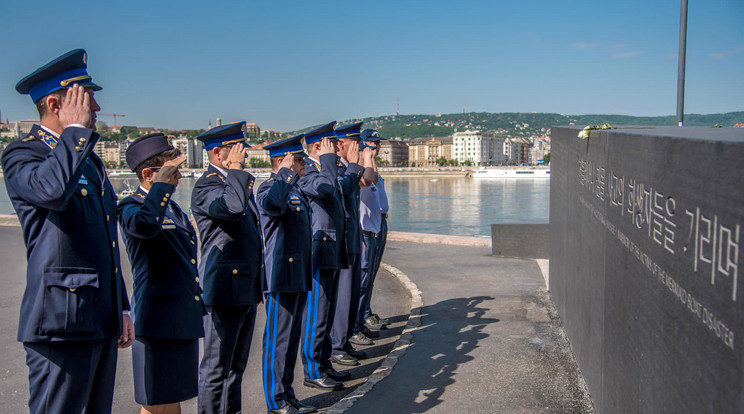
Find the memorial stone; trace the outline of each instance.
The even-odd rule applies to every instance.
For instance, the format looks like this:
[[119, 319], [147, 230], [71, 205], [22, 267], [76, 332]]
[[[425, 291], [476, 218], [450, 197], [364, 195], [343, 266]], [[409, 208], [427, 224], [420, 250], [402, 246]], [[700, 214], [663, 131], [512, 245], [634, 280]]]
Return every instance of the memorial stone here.
[[581, 127], [557, 127], [552, 129], [550, 212], [550, 291], [598, 413], [744, 413], [744, 292], [738, 267], [742, 252], [744, 217], [744, 128], [662, 127], [642, 129], [591, 130], [587, 139], [578, 138]]

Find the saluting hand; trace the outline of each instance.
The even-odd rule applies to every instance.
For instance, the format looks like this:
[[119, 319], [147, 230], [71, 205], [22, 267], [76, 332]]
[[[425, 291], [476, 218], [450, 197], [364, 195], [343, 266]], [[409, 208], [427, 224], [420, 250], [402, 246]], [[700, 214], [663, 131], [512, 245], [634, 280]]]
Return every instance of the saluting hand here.
[[154, 182], [160, 182], [167, 183], [173, 185], [177, 185], [181, 177], [178, 167], [186, 161], [187, 157], [182, 155], [174, 159], [165, 162], [157, 173], [154, 178]]
[[222, 163], [224, 168], [231, 169], [243, 169], [243, 164], [246, 158], [246, 154], [242, 143], [238, 143], [232, 146], [226, 158]]
[[318, 156], [321, 156], [327, 154], [336, 154], [336, 151], [333, 144], [328, 137], [324, 137], [326, 138], [322, 138], [319, 151], [318, 152]]
[[346, 154], [346, 158], [349, 163], [354, 163], [358, 164], [360, 159], [359, 152], [359, 146], [358, 142], [354, 140], [349, 140], [347, 144], [348, 146]]
[[279, 165], [279, 169], [284, 168], [291, 169], [292, 166], [294, 161], [294, 156], [290, 153], [286, 153]]
[[367, 167], [371, 167], [374, 159], [374, 152], [370, 147], [366, 147], [362, 152], [362, 157], [364, 166]]
[[81, 85], [74, 84], [67, 89], [65, 98], [61, 105], [58, 115], [61, 124], [63, 128], [67, 128], [69, 125], [78, 124], [88, 127], [90, 126], [91, 116], [90, 95]]

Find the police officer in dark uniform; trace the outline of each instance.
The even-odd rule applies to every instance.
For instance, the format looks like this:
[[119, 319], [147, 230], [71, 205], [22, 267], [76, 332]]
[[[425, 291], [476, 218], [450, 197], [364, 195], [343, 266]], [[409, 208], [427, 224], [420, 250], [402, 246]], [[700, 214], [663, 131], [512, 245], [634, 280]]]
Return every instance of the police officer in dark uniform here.
[[279, 413], [314, 412], [315, 408], [300, 402], [295, 396], [292, 385], [301, 333], [302, 314], [312, 280], [311, 245], [312, 240], [310, 203], [296, 184], [305, 171], [304, 153], [301, 142], [302, 135], [271, 143], [263, 148], [269, 151], [273, 171], [270, 178], [260, 185], [256, 196], [261, 214], [261, 225], [265, 238], [266, 252], [264, 257], [266, 272], [266, 323], [263, 345], [263, 370], [264, 390], [269, 413]]
[[[355, 350], [348, 341], [352, 337], [358, 308], [361, 278], [362, 233], [360, 228], [359, 209], [360, 186], [368, 186], [374, 177], [372, 169], [366, 167], [371, 164], [371, 149], [359, 154], [359, 144], [362, 121], [335, 129], [335, 136], [340, 140], [337, 152], [339, 159], [337, 178], [344, 202], [345, 230], [346, 249], [348, 256], [348, 266], [340, 270], [335, 300], [336, 306], [331, 334], [332, 352], [331, 360], [338, 364], [350, 366], [359, 365], [358, 359], [367, 357], [365, 352]], [[360, 156], [363, 154], [362, 169], [359, 168]]]
[[181, 176], [178, 168], [186, 159], [178, 149], [173, 148], [163, 133], [154, 133], [139, 138], [130, 145], [126, 153], [127, 162], [141, 182], [136, 192], [118, 203], [119, 222], [132, 267], [134, 283], [133, 306], [135, 334], [136, 338], [132, 352], [135, 394], [135, 400], [142, 405], [142, 413], [165, 413], [180, 412], [180, 402], [197, 396], [198, 354], [198, 338], [204, 336], [202, 317], [206, 312], [202, 301], [197, 268], [196, 233], [188, 217], [171, 198]]
[[[346, 379], [351, 375], [347, 372], [339, 372], [334, 370], [330, 361], [331, 353], [330, 331], [334, 318], [336, 292], [339, 270], [348, 267], [348, 256], [346, 248], [343, 197], [337, 181], [338, 157], [336, 153], [337, 139], [333, 131], [335, 121], [308, 132], [305, 136], [306, 149], [309, 155], [306, 159], [305, 175], [300, 178], [298, 184], [301, 190], [309, 199], [312, 213], [312, 241], [313, 275], [312, 288], [308, 295], [303, 324], [302, 353], [306, 386], [324, 389], [340, 389], [344, 385], [336, 379]], [[361, 174], [362, 167], [352, 163], [351, 172]]]
[[201, 252], [200, 271], [204, 302], [208, 310], [208, 316], [205, 320], [204, 354], [200, 366], [199, 393], [199, 413], [241, 413], [241, 386], [249, 355], [256, 317], [256, 304], [261, 302], [263, 289], [262, 242], [258, 210], [253, 197], [254, 177], [242, 168], [245, 160], [244, 121], [214, 128], [197, 137], [204, 143], [210, 162], [206, 172], [196, 182], [192, 195], [191, 207], [201, 238]]
[[18, 340], [23, 342], [29, 369], [30, 413], [111, 413], [118, 345], [122, 348], [131, 345], [134, 333], [128, 313], [129, 305], [120, 269], [116, 216], [116, 197], [100, 159], [92, 151], [100, 136], [95, 131], [95, 112], [101, 110], [93, 96], [101, 87], [95, 84], [87, 73], [87, 56], [85, 50], [77, 49], [63, 55], [25, 77], [16, 86], [17, 92], [30, 95], [40, 114], [42, 126], [34, 126], [26, 138], [9, 144], [2, 156], [6, 188], [20, 221], [27, 250], [27, 282], [21, 305]]

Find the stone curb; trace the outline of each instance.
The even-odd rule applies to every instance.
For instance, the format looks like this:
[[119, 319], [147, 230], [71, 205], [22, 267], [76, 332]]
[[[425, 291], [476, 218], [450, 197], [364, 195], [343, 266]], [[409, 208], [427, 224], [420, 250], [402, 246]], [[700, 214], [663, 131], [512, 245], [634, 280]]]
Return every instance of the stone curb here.
[[492, 246], [490, 237], [475, 237], [455, 236], [435, 234], [402, 232], [394, 231], [389, 231], [388, 233], [387, 240], [391, 241], [412, 242], [416, 243], [433, 244], [458, 245], [465, 246], [486, 247], [491, 248]]
[[364, 383], [359, 386], [352, 392], [326, 410], [325, 413], [330, 414], [340, 414], [344, 413], [353, 406], [355, 402], [371, 391], [374, 386], [392, 373], [392, 370], [399, 360], [406, 352], [413, 340], [413, 332], [419, 328], [421, 324], [421, 317], [420, 315], [423, 304], [421, 293], [416, 284], [413, 283], [403, 271], [385, 263], [381, 263], [382, 268], [396, 277], [408, 290], [411, 295], [411, 308], [407, 323], [400, 337], [395, 343], [391, 352], [382, 361], [380, 367], [375, 370], [367, 379]]

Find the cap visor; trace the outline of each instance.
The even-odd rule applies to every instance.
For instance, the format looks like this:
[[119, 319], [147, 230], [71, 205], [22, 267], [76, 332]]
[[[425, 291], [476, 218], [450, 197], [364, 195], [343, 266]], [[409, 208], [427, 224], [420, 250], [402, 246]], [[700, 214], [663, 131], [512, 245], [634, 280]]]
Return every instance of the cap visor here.
[[76, 83], [79, 85], [85, 88], [91, 88], [95, 91], [101, 90], [103, 88], [102, 87], [90, 81], [85, 81], [87, 82]]

